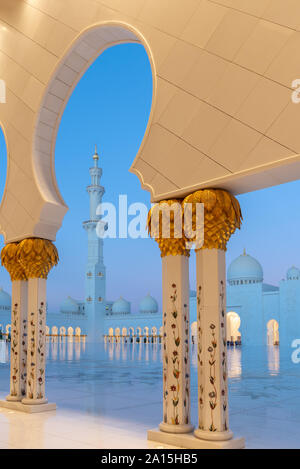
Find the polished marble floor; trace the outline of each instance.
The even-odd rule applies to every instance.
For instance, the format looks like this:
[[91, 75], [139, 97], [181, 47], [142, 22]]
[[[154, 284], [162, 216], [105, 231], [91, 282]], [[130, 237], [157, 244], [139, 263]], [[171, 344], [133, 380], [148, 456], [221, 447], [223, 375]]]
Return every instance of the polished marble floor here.
[[[27, 414], [0, 408], [0, 448], [149, 448], [146, 436], [147, 429], [155, 428], [161, 420], [162, 411], [161, 346], [157, 344], [111, 344], [101, 345], [88, 344], [77, 339], [70, 341], [53, 339], [48, 343], [47, 376], [47, 396], [50, 402], [56, 402], [58, 410], [39, 414]], [[243, 347], [229, 349], [230, 426], [236, 436], [245, 436], [247, 448], [300, 448], [300, 365], [293, 364], [291, 357], [292, 350], [281, 350], [277, 347], [252, 348]], [[0, 398], [4, 398], [8, 391], [9, 373], [9, 353], [7, 344], [0, 341]], [[192, 415], [195, 425], [197, 419], [196, 396], [196, 352], [192, 349], [192, 371], [191, 376]]]

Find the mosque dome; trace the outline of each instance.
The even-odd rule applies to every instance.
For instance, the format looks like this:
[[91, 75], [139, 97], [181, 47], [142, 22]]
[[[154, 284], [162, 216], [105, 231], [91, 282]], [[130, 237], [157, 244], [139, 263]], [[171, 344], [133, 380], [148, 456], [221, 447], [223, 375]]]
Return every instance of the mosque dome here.
[[61, 313], [78, 313], [79, 307], [79, 306], [76, 300], [75, 300], [69, 296], [61, 305], [60, 310]]
[[0, 289], [0, 310], [10, 310], [11, 308], [11, 296], [1, 288]]
[[288, 269], [287, 274], [286, 273], [287, 280], [296, 280], [300, 279], [300, 270], [294, 266], [292, 266], [292, 267]]
[[149, 293], [147, 296], [142, 299], [139, 305], [139, 312], [142, 313], [157, 313], [158, 311], [158, 306], [157, 302]]
[[228, 269], [227, 276], [228, 281], [230, 285], [246, 284], [251, 283], [261, 283], [263, 280], [263, 270], [260, 264], [256, 259], [249, 255], [244, 251], [244, 253], [234, 260], [233, 260]]
[[117, 314], [126, 314], [130, 313], [131, 307], [130, 303], [127, 301], [122, 297], [121, 297], [113, 303], [112, 308], [112, 313]]

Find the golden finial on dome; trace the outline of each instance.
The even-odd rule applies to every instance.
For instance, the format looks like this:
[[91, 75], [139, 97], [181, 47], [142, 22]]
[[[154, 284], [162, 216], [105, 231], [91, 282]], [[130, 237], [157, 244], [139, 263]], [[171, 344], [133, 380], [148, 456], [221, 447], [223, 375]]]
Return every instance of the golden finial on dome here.
[[246, 255], [246, 249], [244, 247], [243, 254], [245, 257]]
[[94, 161], [95, 160], [99, 160], [99, 156], [97, 150], [97, 145], [95, 145], [95, 152], [93, 156]]

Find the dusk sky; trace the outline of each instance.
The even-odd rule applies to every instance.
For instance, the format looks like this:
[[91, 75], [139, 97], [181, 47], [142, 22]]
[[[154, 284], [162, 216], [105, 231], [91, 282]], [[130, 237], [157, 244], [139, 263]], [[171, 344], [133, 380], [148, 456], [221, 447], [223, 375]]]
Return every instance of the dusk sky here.
[[[151, 107], [152, 91], [151, 71], [147, 56], [142, 46], [130, 44], [114, 47], [104, 52], [89, 69], [76, 88], [65, 110], [58, 134], [56, 149], [56, 171], [59, 188], [69, 209], [56, 239], [60, 257], [59, 266], [50, 272], [48, 284], [48, 302], [50, 311], [57, 311], [64, 298], [69, 295], [77, 299], [84, 299], [84, 276], [87, 251], [86, 234], [81, 223], [89, 218], [89, 202], [85, 187], [90, 183], [89, 173], [95, 142], [98, 146], [103, 174], [102, 183], [106, 190], [103, 201], [117, 203], [119, 194], [127, 194], [129, 203], [142, 202], [150, 206], [150, 195], [141, 188], [138, 178], [128, 171], [141, 143], [146, 127]], [[237, 231], [228, 244], [227, 265], [246, 248], [247, 252], [259, 260], [264, 270], [264, 281], [276, 284], [284, 277], [287, 269], [292, 265], [300, 266], [299, 242], [300, 226], [299, 203], [300, 181], [239, 196], [244, 219], [241, 231]], [[139, 300], [149, 292], [161, 302], [161, 269], [160, 252], [155, 242], [149, 239], [127, 240], [105, 240], [104, 259], [107, 271], [107, 300], [115, 300], [121, 295], [132, 302], [132, 312], [137, 310]], [[0, 190], [3, 194], [6, 170], [6, 149], [3, 135], [0, 130]], [[0, 274], [0, 285], [10, 292], [11, 286], [7, 272], [1, 267]], [[191, 255], [191, 288], [195, 286], [195, 255]]]

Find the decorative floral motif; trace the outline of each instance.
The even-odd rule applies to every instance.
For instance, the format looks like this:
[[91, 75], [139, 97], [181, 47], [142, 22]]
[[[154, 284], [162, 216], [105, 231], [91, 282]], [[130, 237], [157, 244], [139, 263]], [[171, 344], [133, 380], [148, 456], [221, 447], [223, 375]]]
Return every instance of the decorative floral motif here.
[[20, 378], [19, 367], [19, 308], [17, 303], [15, 303], [12, 313], [11, 334], [11, 393], [10, 391], [11, 396], [16, 397], [18, 396], [18, 383]]
[[167, 423], [168, 398], [167, 380], [168, 370], [168, 359], [166, 343], [166, 323], [167, 313], [165, 312], [163, 316], [163, 332], [164, 330], [163, 337], [163, 386], [164, 408], [164, 418], [163, 416], [164, 423]]
[[180, 384], [180, 357], [178, 349], [180, 345], [180, 339], [178, 323], [178, 313], [176, 304], [177, 300], [177, 289], [176, 284], [172, 283], [173, 294], [170, 296], [171, 302], [171, 315], [173, 321], [171, 325], [174, 341], [175, 347], [173, 351], [172, 361], [173, 367], [173, 376], [175, 379], [175, 384], [170, 386], [170, 390], [173, 394], [172, 393], [173, 412], [173, 416], [171, 420], [173, 425], [179, 425], [179, 415], [178, 406], [180, 398], [179, 394]]
[[38, 399], [44, 399], [44, 388], [45, 366], [45, 327], [44, 320], [45, 322], [44, 304], [45, 303], [41, 302], [38, 312], [38, 325], [39, 329], [38, 338], [38, 346], [37, 350], [39, 366], [38, 370], [38, 374], [37, 385], [39, 390], [37, 394]]
[[185, 424], [190, 424], [190, 402], [189, 404], [190, 398], [190, 376], [188, 372], [189, 370], [189, 326], [188, 309], [188, 305], [184, 304], [184, 332], [185, 336], [184, 343], [184, 355], [185, 377], [185, 391], [184, 398], [185, 420]]
[[220, 286], [220, 309], [221, 331], [221, 361], [222, 373], [221, 396], [222, 402], [221, 402], [223, 414], [223, 431], [227, 431], [228, 427], [227, 414], [228, 416], [227, 407], [227, 401], [228, 387], [227, 382], [226, 353], [227, 349], [226, 344], [226, 339], [225, 316], [225, 288], [224, 283], [221, 279]]
[[26, 365], [27, 359], [26, 361], [27, 353], [27, 320], [23, 319], [21, 326], [22, 337], [21, 350], [21, 396], [25, 396], [26, 392], [26, 388], [27, 374]]
[[203, 374], [203, 366], [202, 347], [203, 347], [202, 343], [203, 337], [202, 339], [203, 334], [201, 318], [201, 287], [199, 284], [197, 295], [197, 325], [198, 333], [197, 342], [198, 340], [197, 347], [198, 373], [198, 385], [199, 387], [198, 391], [199, 407], [199, 421], [198, 425], [199, 429], [204, 430], [203, 418], [204, 398]]
[[[29, 354], [28, 359], [30, 362], [30, 370], [28, 378], [28, 388], [27, 397], [30, 399], [44, 399], [44, 388], [45, 366], [45, 324], [44, 303], [41, 301], [37, 316], [34, 312], [31, 313], [30, 328], [30, 333], [28, 347]], [[36, 382], [36, 393], [34, 392], [35, 386], [35, 380]]]
[[210, 326], [211, 333], [211, 337], [210, 346], [208, 347], [209, 357], [209, 365], [210, 369], [209, 376], [209, 380], [211, 387], [210, 391], [208, 394], [211, 413], [211, 424], [208, 430], [214, 432], [217, 430], [214, 423], [214, 412], [217, 406], [217, 400], [218, 398], [216, 384], [216, 361], [217, 343], [215, 330], [216, 328], [215, 324], [211, 323]]

